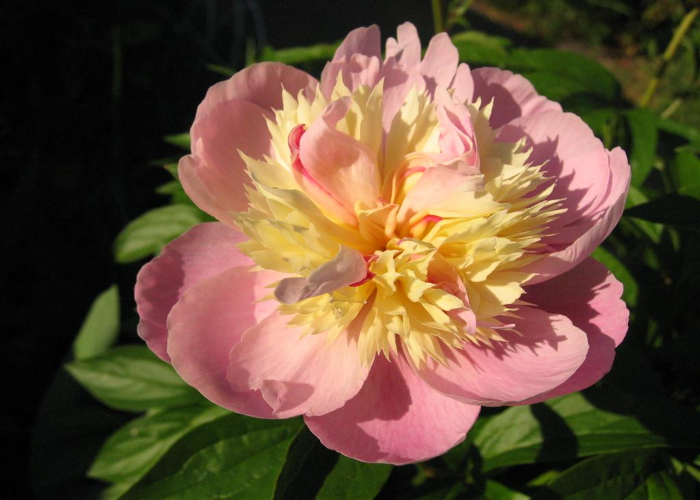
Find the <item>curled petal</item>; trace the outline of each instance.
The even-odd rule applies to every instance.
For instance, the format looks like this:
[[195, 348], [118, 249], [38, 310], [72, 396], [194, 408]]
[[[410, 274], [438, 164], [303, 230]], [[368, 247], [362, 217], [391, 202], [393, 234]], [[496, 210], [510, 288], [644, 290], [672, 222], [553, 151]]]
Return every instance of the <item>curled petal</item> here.
[[430, 359], [426, 368], [418, 372], [422, 379], [442, 393], [465, 403], [486, 406], [496, 406], [518, 402], [550, 390], [566, 381], [584, 362], [588, 350], [587, 335], [572, 324], [568, 318], [529, 307], [521, 307], [516, 313], [519, 317], [508, 319], [520, 335], [513, 332], [500, 332], [506, 342], [494, 342], [494, 347], [464, 342], [461, 350], [447, 351], [448, 367]]
[[328, 293], [362, 280], [367, 275], [367, 263], [360, 252], [341, 246], [337, 255], [330, 261], [320, 266], [306, 278], [285, 278], [277, 286], [274, 293], [276, 298], [281, 302], [287, 304], [292, 304], [308, 298]]
[[391, 363], [380, 355], [375, 361], [368, 377], [360, 392], [342, 407], [332, 413], [315, 417], [304, 417], [308, 427], [325, 446], [352, 458], [367, 462], [389, 463], [399, 465], [428, 459], [440, 455], [463, 441], [479, 413], [480, 407], [462, 403], [442, 395], [418, 378], [402, 354], [392, 357]]
[[493, 101], [493, 109], [490, 118], [490, 123], [493, 128], [498, 128], [515, 119], [546, 111], [561, 111], [560, 105], [538, 94], [531, 83], [523, 77], [508, 71], [492, 68], [479, 68], [471, 72], [474, 85], [474, 94], [472, 100], [481, 99], [482, 106]]
[[195, 122], [208, 115], [220, 105], [234, 99], [247, 101], [258, 106], [263, 110], [280, 109], [282, 105], [282, 88], [286, 90], [291, 94], [296, 96], [299, 91], [304, 91], [307, 98], [312, 99], [318, 82], [313, 77], [302, 71], [290, 66], [274, 62], [262, 62], [251, 66], [235, 74], [228, 80], [216, 84], [209, 89], [204, 100], [198, 107]]
[[[203, 185], [213, 201], [225, 211], [244, 211], [248, 203], [244, 187], [250, 184], [245, 163], [241, 156], [241, 152], [255, 159], [262, 160], [265, 155], [272, 156], [272, 144], [266, 120], [267, 114], [258, 105], [243, 100], [233, 99], [220, 104], [207, 115], [196, 122], [191, 128], [192, 153], [199, 160], [189, 166], [199, 181], [193, 186], [189, 185], [191, 177], [187, 176], [182, 180], [186, 192], [196, 193], [199, 184]], [[207, 203], [200, 207], [204, 210], [211, 210], [211, 205]], [[216, 217], [222, 216], [217, 211], [210, 214]], [[225, 223], [229, 217], [220, 218]]]
[[138, 275], [135, 290], [136, 305], [140, 320], [137, 330], [139, 335], [157, 355], [166, 361], [170, 361], [167, 351], [168, 337], [166, 322], [168, 315], [173, 307], [184, 293], [195, 284], [237, 266], [249, 266], [253, 264], [251, 259], [237, 250], [236, 245], [246, 239], [242, 233], [218, 223], [204, 223], [194, 227], [166, 246], [160, 255], [141, 268]]
[[230, 350], [239, 342], [245, 330], [258, 324], [276, 308], [277, 304], [274, 300], [260, 301], [270, 295], [268, 285], [280, 278], [277, 273], [266, 271], [252, 272], [252, 266], [233, 268], [194, 285], [181, 297], [168, 316], [168, 350], [173, 366], [182, 378], [215, 404], [246, 415], [265, 418], [277, 418], [259, 391], [249, 390], [237, 391], [232, 388], [227, 379]]
[[416, 27], [411, 22], [407, 22], [400, 25], [397, 29], [397, 38], [388, 38], [386, 42], [386, 49], [385, 53], [386, 59], [393, 58], [398, 64], [401, 69], [408, 72], [414, 70], [418, 71], [421, 60], [421, 44]]
[[250, 327], [231, 351], [228, 377], [234, 389], [241, 391], [261, 390], [264, 398], [273, 410], [276, 417], [285, 418], [301, 414], [322, 415], [340, 407], [360, 390], [370, 368], [362, 365], [358, 356], [356, 334], [344, 332], [329, 344], [325, 335], [302, 335], [303, 329], [286, 324], [290, 318], [275, 312], [259, 323]]
[[585, 389], [595, 383], [610, 370], [615, 354], [615, 348], [623, 340], [628, 328], [629, 312], [621, 297], [623, 289], [622, 285], [603, 265], [590, 257], [566, 273], [540, 284], [526, 287], [526, 300], [551, 313], [566, 315], [575, 326], [585, 332], [587, 336], [589, 348], [585, 361], [569, 379], [554, 389], [523, 402], [529, 404]]
[[459, 61], [459, 54], [457, 49], [452, 43], [447, 33], [440, 33], [431, 39], [420, 67], [420, 71], [425, 81], [427, 89], [432, 93], [438, 87], [448, 88], [452, 82], [456, 72]]
[[308, 195], [328, 211], [344, 222], [352, 224], [358, 223], [353, 208], [358, 201], [373, 207], [379, 197], [380, 179], [378, 169], [373, 159], [374, 153], [363, 144], [351, 137], [335, 130], [335, 125], [348, 111], [349, 101], [345, 97], [329, 105], [323, 116], [310, 126], [301, 139], [299, 157], [304, 170], [303, 175], [298, 177]]

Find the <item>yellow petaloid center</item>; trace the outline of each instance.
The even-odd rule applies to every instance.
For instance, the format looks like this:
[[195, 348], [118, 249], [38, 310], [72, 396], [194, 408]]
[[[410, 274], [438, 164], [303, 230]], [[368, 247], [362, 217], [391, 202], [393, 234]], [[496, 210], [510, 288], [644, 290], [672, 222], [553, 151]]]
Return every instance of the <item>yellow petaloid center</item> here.
[[429, 357], [446, 364], [445, 349], [459, 348], [465, 341], [490, 345], [504, 340], [498, 332], [512, 328], [507, 319], [518, 307], [524, 284], [533, 276], [524, 269], [535, 260], [550, 221], [563, 212], [557, 200], [549, 200], [554, 184], [543, 176], [540, 166], [527, 163], [529, 152], [522, 143], [498, 143], [489, 124], [491, 103], [480, 109], [480, 103], [458, 103], [468, 111], [475, 143], [471, 158], [450, 159], [452, 171], [467, 169], [470, 173], [459, 189], [444, 197], [438, 184], [433, 192], [426, 191], [426, 175], [446, 161], [441, 156], [439, 108], [427, 93], [411, 90], [383, 139], [382, 112], [382, 85], [350, 92], [339, 78], [330, 101], [350, 97], [348, 114], [334, 127], [366, 146], [374, 154], [381, 181], [381, 192], [374, 203], [356, 202], [353, 210], [357, 222], [349, 223], [315, 202], [294, 177], [294, 154], [287, 139], [297, 126], [316, 122], [330, 102], [318, 91], [312, 101], [284, 92], [283, 106], [268, 123], [274, 147], [274, 157], [259, 161], [244, 156], [253, 185], [248, 191], [250, 210], [233, 215], [236, 222], [251, 239], [240, 246], [260, 267], [305, 278], [335, 257], [342, 246], [360, 252], [368, 263], [366, 279], [292, 304], [279, 304], [280, 312], [289, 316], [289, 324], [301, 326], [307, 334], [326, 334], [330, 343], [344, 331], [357, 336], [360, 357], [367, 364], [380, 352], [387, 356], [401, 348], [420, 369]]

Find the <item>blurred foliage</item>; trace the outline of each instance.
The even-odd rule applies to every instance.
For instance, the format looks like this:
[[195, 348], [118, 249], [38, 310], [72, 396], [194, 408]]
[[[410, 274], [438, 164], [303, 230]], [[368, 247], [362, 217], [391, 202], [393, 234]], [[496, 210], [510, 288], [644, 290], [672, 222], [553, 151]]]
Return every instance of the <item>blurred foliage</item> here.
[[[255, 420], [216, 408], [183, 383], [169, 365], [155, 357], [145, 346], [124, 346], [108, 349], [120, 324], [113, 288], [97, 299], [75, 344], [76, 360], [66, 366], [71, 375], [96, 398], [114, 409], [141, 413], [105, 440], [88, 473], [90, 477], [109, 483], [103, 498], [217, 498], [227, 496], [279, 499], [304, 498], [512, 499], [587, 498], [691, 499], [700, 492], [700, 386], [700, 327], [700, 230], [700, 129], [670, 117], [669, 109], [636, 107], [624, 97], [624, 88], [609, 69], [584, 55], [551, 49], [517, 49], [509, 39], [469, 30], [452, 35], [462, 60], [473, 67], [496, 66], [524, 74], [543, 95], [560, 102], [565, 110], [579, 114], [608, 148], [621, 146], [629, 156], [634, 176], [626, 211], [618, 228], [594, 255], [625, 285], [624, 299], [631, 311], [630, 330], [610, 374], [592, 388], [535, 405], [485, 410], [463, 443], [441, 457], [419, 464], [398, 468], [352, 461], [324, 448], [298, 419], [279, 421]], [[608, 2], [555, 0], [549, 3], [527, 1], [517, 7], [547, 38], [565, 27], [589, 42], [644, 46], [653, 57], [686, 12], [680, 3], [644, 2], [643, 10], [626, 0]], [[194, 206], [182, 189], [172, 164], [165, 160], [164, 183], [156, 192], [168, 197], [168, 204], [143, 214], [124, 228], [114, 244], [115, 260], [126, 264], [158, 254], [167, 242], [208, 217]], [[330, 57], [335, 44], [277, 50], [266, 46], [253, 60], [280, 60], [312, 71]], [[459, 27], [469, 2], [452, 2], [445, 25]], [[697, 55], [698, 29], [691, 30], [678, 59]], [[188, 149], [187, 133], [164, 138], [172, 146]], [[109, 321], [100, 329], [91, 318], [99, 308]], [[218, 64], [210, 69], [224, 75], [232, 71]], [[670, 68], [663, 76], [662, 86], [675, 75]], [[134, 311], [123, 312], [134, 323]]]

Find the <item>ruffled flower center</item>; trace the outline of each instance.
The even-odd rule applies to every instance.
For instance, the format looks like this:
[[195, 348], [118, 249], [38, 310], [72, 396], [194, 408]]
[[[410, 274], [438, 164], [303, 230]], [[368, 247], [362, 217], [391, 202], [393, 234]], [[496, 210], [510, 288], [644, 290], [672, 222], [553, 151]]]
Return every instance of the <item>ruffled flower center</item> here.
[[522, 303], [523, 285], [534, 276], [526, 268], [538, 258], [550, 222], [564, 211], [559, 200], [549, 199], [555, 183], [544, 176], [540, 165], [529, 165], [525, 143], [496, 142], [497, 133], [488, 125], [492, 104], [458, 102], [449, 92], [438, 87], [433, 94], [412, 89], [388, 127], [383, 124], [383, 85], [361, 86], [353, 93], [344, 85], [341, 75], [329, 100], [318, 90], [313, 100], [283, 92], [283, 106], [267, 121], [275, 153], [259, 161], [243, 155], [253, 185], [247, 191], [251, 209], [232, 217], [249, 238], [240, 248], [261, 267], [290, 275], [277, 284], [274, 295], [281, 313], [289, 316], [289, 324], [302, 326], [307, 334], [325, 334], [330, 343], [344, 332], [357, 336], [359, 356], [367, 365], [380, 353], [389, 358], [401, 348], [419, 370], [430, 358], [447, 365], [446, 349], [460, 349], [464, 342], [487, 345], [504, 340], [498, 331], [513, 328], [508, 320]]

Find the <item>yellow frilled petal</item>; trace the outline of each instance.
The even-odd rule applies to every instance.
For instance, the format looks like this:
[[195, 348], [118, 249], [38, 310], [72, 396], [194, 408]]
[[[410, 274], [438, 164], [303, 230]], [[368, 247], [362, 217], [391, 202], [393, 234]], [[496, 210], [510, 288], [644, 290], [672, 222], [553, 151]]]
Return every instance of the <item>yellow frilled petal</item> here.
[[[550, 199], [554, 182], [544, 177], [540, 166], [526, 163], [530, 152], [521, 143], [498, 143], [488, 121], [492, 105], [466, 104], [478, 150], [477, 165], [463, 165], [467, 157], [445, 163], [442, 156], [437, 106], [428, 93], [411, 89], [385, 137], [382, 127], [383, 83], [350, 91], [340, 75], [329, 102], [318, 90], [313, 100], [283, 92], [283, 106], [268, 123], [275, 157], [256, 160], [243, 156], [253, 185], [248, 191], [249, 211], [231, 215], [240, 228], [251, 238], [240, 246], [260, 267], [285, 273], [292, 277], [305, 277], [335, 257], [342, 246], [360, 252], [367, 263], [367, 277], [359, 282], [291, 304], [280, 304], [279, 311], [289, 317], [289, 324], [302, 326], [307, 334], [325, 334], [330, 343], [355, 320], [359, 326], [358, 353], [367, 365], [380, 353], [388, 358], [401, 346], [418, 368], [430, 358], [447, 365], [446, 349], [460, 349], [465, 341], [489, 346], [504, 340], [499, 333], [512, 327], [508, 319], [522, 305], [523, 285], [534, 276], [520, 270], [538, 258], [537, 250], [550, 222], [563, 212], [558, 201]], [[315, 204], [295, 178], [296, 146], [289, 144], [290, 134], [301, 125], [307, 128], [321, 116], [328, 103], [342, 98], [351, 99], [347, 112], [335, 129], [350, 136], [374, 153], [382, 184], [381, 197], [373, 203], [357, 202], [354, 207], [357, 224], [343, 224]], [[460, 185], [450, 190], [431, 188], [437, 169], [453, 169]]]

